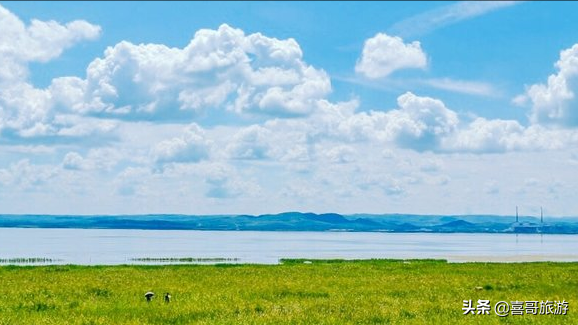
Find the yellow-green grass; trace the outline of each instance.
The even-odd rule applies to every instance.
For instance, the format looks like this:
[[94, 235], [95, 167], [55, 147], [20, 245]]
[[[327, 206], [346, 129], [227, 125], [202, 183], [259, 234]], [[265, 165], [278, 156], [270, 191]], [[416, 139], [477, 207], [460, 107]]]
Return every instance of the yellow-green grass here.
[[[578, 263], [477, 263], [449, 264], [443, 261], [422, 260], [418, 261], [369, 260], [363, 261], [315, 261], [310, 264], [298, 259], [278, 265], [185, 265], [163, 266], [0, 266], [0, 324], [198, 324], [503, 324], [578, 324]], [[492, 305], [497, 301], [552, 300], [566, 300], [569, 304], [568, 315], [529, 315], [500, 318], [491, 311], [491, 315], [462, 315], [463, 299], [488, 299]], [[143, 294], [151, 289], [157, 295], [149, 304]], [[168, 304], [164, 303], [162, 295], [169, 291], [174, 299]]]

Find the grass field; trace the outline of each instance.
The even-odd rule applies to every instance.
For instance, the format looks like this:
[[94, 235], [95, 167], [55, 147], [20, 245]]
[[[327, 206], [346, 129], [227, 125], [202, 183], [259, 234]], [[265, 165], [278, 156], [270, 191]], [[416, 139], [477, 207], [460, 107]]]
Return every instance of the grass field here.
[[[191, 265], [169, 266], [25, 266], [0, 266], [0, 324], [198, 324], [472, 324], [578, 324], [578, 263], [528, 263], [492, 264], [480, 263], [448, 264], [442, 261], [401, 261], [379, 260], [357, 261], [317, 261], [310, 263], [293, 259], [280, 265]], [[490, 299], [492, 307], [496, 301], [553, 300], [566, 300], [569, 304], [568, 315], [533, 315], [497, 317], [492, 310], [490, 315], [462, 315], [463, 299]], [[151, 290], [158, 294], [150, 304], [145, 301], [144, 293]], [[170, 292], [173, 298], [170, 304], [164, 304], [162, 297], [163, 292]]]

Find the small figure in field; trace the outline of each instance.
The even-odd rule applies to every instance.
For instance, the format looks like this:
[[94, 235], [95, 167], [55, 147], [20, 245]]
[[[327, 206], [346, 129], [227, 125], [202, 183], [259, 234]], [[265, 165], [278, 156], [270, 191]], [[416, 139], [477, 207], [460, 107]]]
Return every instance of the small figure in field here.
[[170, 303], [171, 296], [170, 293], [166, 292], [168, 293], [165, 293], [164, 298], [165, 303]]
[[154, 292], [148, 291], [150, 292], [147, 292], [145, 293], [145, 297], [148, 303], [149, 302], [150, 302], [154, 296], [155, 295]]

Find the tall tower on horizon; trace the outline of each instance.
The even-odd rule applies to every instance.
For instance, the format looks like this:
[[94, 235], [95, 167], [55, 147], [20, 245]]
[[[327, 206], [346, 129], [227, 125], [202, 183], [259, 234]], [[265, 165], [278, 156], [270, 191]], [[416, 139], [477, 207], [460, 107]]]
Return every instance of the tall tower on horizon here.
[[543, 224], [543, 209], [541, 206], [540, 210], [541, 208], [541, 224]]

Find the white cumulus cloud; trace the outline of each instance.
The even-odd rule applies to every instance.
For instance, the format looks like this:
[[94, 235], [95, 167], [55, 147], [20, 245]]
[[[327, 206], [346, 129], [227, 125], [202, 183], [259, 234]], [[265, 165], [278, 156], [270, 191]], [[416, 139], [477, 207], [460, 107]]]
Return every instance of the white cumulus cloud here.
[[64, 24], [53, 21], [42, 21], [33, 19], [28, 26], [15, 15], [0, 5], [0, 129], [0, 133], [5, 136], [30, 138], [39, 136], [54, 135], [58, 133], [59, 127], [53, 124], [54, 114], [52, 102], [52, 94], [50, 89], [37, 89], [27, 82], [28, 72], [28, 63], [33, 62], [46, 62], [59, 56], [66, 49], [83, 40], [92, 40], [100, 36], [100, 27], [81, 20], [77, 20]]
[[353, 114], [341, 120], [337, 127], [341, 133], [352, 139], [359, 139], [368, 138], [383, 141], [392, 142], [402, 147], [414, 149], [420, 151], [436, 148], [441, 138], [451, 133], [457, 128], [459, 121], [457, 114], [446, 107], [442, 101], [428, 97], [422, 97], [408, 92], [398, 97], [398, 108], [386, 112], [378, 111], [364, 112]]
[[546, 124], [570, 127], [574, 127], [578, 126], [578, 102], [576, 99], [576, 93], [578, 90], [578, 44], [574, 44], [571, 48], [561, 51], [560, 58], [555, 65], [558, 70], [558, 72], [549, 76], [546, 84], [536, 84], [529, 86], [524, 97], [515, 97], [516, 103], [525, 103], [529, 98], [532, 108], [530, 118], [533, 123], [540, 124]]
[[231, 158], [236, 159], [263, 159], [268, 158], [270, 149], [269, 141], [271, 136], [271, 131], [259, 125], [254, 125], [240, 130], [234, 135], [230, 144], [225, 148]]
[[0, 184], [8, 186], [13, 186], [23, 190], [31, 190], [44, 185], [51, 179], [57, 176], [58, 172], [57, 168], [49, 165], [39, 165], [31, 163], [28, 159], [23, 159], [13, 163], [8, 167], [0, 170]]
[[390, 36], [384, 33], [379, 33], [372, 38], [366, 40], [364, 46], [361, 57], [358, 61], [355, 67], [356, 72], [373, 79], [378, 78], [385, 77], [397, 70], [412, 68], [417, 68], [424, 69], [427, 65], [427, 59], [426, 55], [421, 48], [420, 42], [416, 41], [409, 43], [405, 43], [400, 37]]
[[207, 138], [205, 132], [201, 127], [194, 123], [193, 123], [186, 127], [182, 135], [171, 139], [162, 141], [155, 145], [151, 152], [153, 159], [156, 163], [185, 162], [197, 162], [207, 158], [208, 156], [211, 143]]
[[0, 5], [0, 59], [0, 84], [4, 81], [22, 81], [27, 75], [26, 62], [45, 62], [57, 57], [66, 49], [79, 41], [96, 39], [100, 34], [100, 27], [81, 20], [72, 21], [66, 24], [61, 24], [55, 21], [42, 21], [33, 19], [28, 26], [15, 15]]
[[443, 139], [440, 149], [441, 151], [458, 152], [493, 153], [516, 151], [529, 151], [552, 150], [563, 149], [578, 144], [578, 134], [575, 130], [567, 129], [549, 128], [538, 125], [523, 126], [517, 120], [504, 120], [496, 119], [490, 120], [483, 118], [476, 118], [474, 121], [461, 127], [458, 131]]
[[305, 63], [298, 43], [294, 39], [278, 40], [258, 33], [247, 35], [241, 30], [223, 24], [217, 30], [203, 29], [198, 31], [185, 48], [171, 48], [161, 44], [134, 44], [124, 41], [108, 48], [102, 58], [95, 59], [87, 69], [86, 79], [66, 78], [54, 81], [54, 89], [59, 91], [58, 101], [60, 105], [81, 113], [106, 115], [129, 119], [163, 119], [187, 116], [191, 117], [204, 111], [219, 109], [237, 112], [278, 116], [301, 116], [309, 114], [331, 90], [330, 80], [326, 73]]

